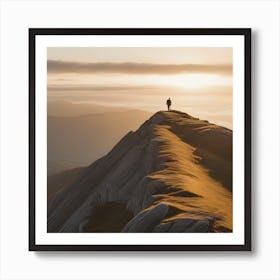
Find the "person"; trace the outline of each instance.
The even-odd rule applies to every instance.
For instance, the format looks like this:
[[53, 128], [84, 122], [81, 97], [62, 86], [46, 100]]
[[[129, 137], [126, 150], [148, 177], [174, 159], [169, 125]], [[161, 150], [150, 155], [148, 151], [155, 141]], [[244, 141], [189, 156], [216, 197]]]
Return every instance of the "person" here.
[[166, 102], [168, 109], [169, 112], [171, 104], [171, 99], [169, 97]]

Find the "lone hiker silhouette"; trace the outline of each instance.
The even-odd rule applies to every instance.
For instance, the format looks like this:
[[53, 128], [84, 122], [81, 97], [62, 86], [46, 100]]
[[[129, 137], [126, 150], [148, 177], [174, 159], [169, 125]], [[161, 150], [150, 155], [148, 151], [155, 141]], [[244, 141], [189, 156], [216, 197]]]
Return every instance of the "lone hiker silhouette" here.
[[172, 103], [171, 104], [171, 100], [169, 97], [166, 102], [168, 109], [169, 112], [170, 108], [170, 107]]

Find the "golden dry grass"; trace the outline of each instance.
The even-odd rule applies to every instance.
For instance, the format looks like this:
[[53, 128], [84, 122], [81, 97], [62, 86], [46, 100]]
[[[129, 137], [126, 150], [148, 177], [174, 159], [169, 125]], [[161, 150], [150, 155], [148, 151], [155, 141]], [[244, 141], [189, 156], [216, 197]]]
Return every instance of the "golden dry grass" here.
[[[159, 180], [174, 191], [153, 195], [158, 198], [156, 203], [165, 202], [177, 209], [179, 213], [171, 217], [167, 218], [164, 222], [169, 222], [183, 217], [204, 220], [209, 220], [213, 222], [214, 231], [221, 231], [218, 229], [225, 228], [232, 231], [232, 192], [227, 189], [218, 181], [209, 175], [209, 171], [199, 163], [199, 157], [194, 154], [195, 148], [184, 141], [171, 131], [170, 125], [155, 125], [155, 136], [154, 141], [158, 141], [160, 148], [160, 156], [165, 160], [164, 168], [148, 176], [154, 180]], [[198, 121], [190, 119], [184, 118], [184, 126], [189, 125], [196, 124], [198, 130], [210, 129], [214, 125], [203, 125], [197, 126]], [[173, 116], [169, 111], [167, 114]]]

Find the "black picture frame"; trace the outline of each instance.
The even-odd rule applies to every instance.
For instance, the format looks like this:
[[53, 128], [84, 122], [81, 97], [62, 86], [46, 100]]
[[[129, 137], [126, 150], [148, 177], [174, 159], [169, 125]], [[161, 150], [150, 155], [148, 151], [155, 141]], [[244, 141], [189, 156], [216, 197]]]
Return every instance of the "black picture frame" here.
[[[250, 251], [251, 249], [251, 28], [185, 28], [171, 29], [167, 28], [161, 29], [152, 28], [148, 29], [116, 29], [112, 28], [108, 29], [68, 28], [30, 28], [29, 31], [29, 250], [32, 251]], [[36, 93], [35, 58], [36, 48], [35, 43], [37, 35], [105, 35], [149, 35], [153, 36], [162, 35], [180, 35], [184, 36], [193, 35], [240, 35], [244, 36], [244, 67], [245, 94], [244, 98], [245, 104], [245, 129], [244, 148], [245, 146], [244, 161], [245, 171], [244, 182], [245, 186], [244, 191], [244, 219], [245, 223], [244, 228], [244, 244], [240, 245], [235, 245], [231, 244], [225, 245], [202, 245], [198, 244], [186, 245], [170, 245], [166, 244], [158, 245], [110, 245], [106, 244], [98, 245], [40, 245], [36, 244], [35, 228], [35, 195], [36, 191], [35, 180], [36, 170], [35, 149], [36, 142], [35, 135], [35, 107]]]

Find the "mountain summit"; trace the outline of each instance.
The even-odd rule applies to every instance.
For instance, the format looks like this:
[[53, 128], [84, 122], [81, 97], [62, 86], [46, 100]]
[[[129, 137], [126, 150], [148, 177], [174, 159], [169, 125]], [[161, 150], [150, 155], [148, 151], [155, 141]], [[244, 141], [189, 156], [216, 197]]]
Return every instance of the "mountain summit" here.
[[108, 154], [84, 169], [80, 176], [71, 183], [63, 186], [48, 200], [48, 232], [232, 232], [232, 131], [227, 129], [178, 111], [160, 111], [155, 114], [134, 132], [130, 132], [122, 138]]

